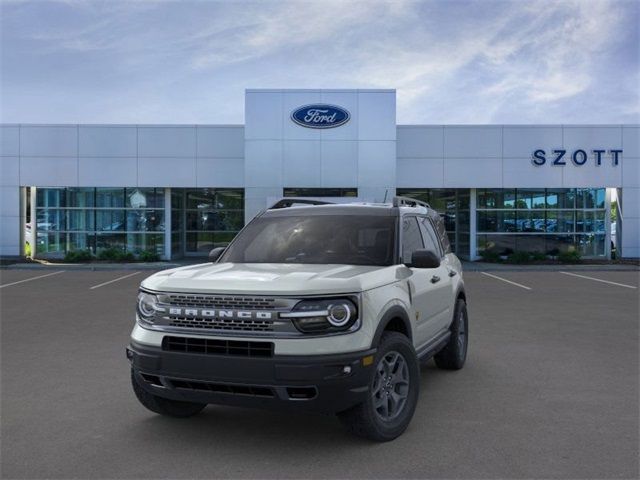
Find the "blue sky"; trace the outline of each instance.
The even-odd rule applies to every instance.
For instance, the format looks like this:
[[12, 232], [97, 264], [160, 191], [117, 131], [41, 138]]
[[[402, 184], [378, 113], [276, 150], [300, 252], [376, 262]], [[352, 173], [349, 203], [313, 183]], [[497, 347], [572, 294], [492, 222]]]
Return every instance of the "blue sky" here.
[[1, 1], [2, 42], [1, 96], [2, 122], [59, 123], [243, 123], [244, 88], [397, 88], [398, 123], [640, 123], [639, 1], [419, 1], [359, 2], [335, 1], [190, 1], [174, 2], [76, 1]]

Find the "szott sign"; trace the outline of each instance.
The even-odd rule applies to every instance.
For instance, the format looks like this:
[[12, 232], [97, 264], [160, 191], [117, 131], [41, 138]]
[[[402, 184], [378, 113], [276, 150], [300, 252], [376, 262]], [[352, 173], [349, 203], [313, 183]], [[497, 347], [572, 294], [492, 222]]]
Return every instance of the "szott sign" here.
[[346, 124], [350, 119], [350, 113], [345, 109], [338, 106], [326, 104], [313, 104], [300, 107], [291, 113], [291, 117], [292, 121], [299, 125], [307, 128], [322, 129], [334, 128]]
[[565, 149], [553, 149], [549, 151], [542, 149], [537, 149], [532, 154], [531, 160], [534, 165], [539, 166], [548, 164], [555, 166], [564, 166], [570, 163], [577, 166], [583, 166], [591, 159], [596, 166], [602, 166], [604, 158], [608, 156], [611, 165], [616, 166], [620, 163], [623, 151], [622, 149], [594, 149], [589, 152], [585, 149], [577, 149], [573, 151], [568, 151]]

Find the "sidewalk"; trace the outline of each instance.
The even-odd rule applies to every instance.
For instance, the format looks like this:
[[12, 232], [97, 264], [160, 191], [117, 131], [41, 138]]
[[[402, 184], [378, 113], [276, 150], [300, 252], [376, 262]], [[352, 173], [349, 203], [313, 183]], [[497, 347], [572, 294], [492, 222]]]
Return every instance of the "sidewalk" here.
[[584, 264], [533, 264], [529, 265], [509, 264], [478, 262], [465, 262], [463, 264], [463, 270], [468, 272], [475, 271], [635, 271], [640, 272], [640, 266], [636, 264], [620, 263], [614, 263], [608, 264], [604, 263]]
[[134, 262], [112, 263], [105, 262], [81, 263], [47, 262], [43, 261], [33, 262], [26, 262], [16, 263], [0, 266], [0, 270], [4, 269], [27, 270], [40, 270], [53, 269], [76, 270], [87, 270], [91, 271], [112, 270], [162, 270], [191, 265], [207, 262], [206, 258], [196, 258], [192, 259], [184, 259], [168, 262], [164, 261], [156, 262]]
[[[0, 269], [38, 270], [49, 269], [80, 270], [96, 271], [101, 270], [161, 270], [203, 263], [207, 263], [206, 258], [190, 258], [167, 262], [144, 262], [116, 263], [94, 263], [78, 264], [39, 262], [29, 262], [17, 263], [1, 266]], [[640, 266], [636, 264], [605, 264], [599, 263], [595, 264], [527, 265], [490, 263], [482, 262], [463, 262], [463, 269], [468, 272], [479, 271], [636, 271], [640, 272]]]

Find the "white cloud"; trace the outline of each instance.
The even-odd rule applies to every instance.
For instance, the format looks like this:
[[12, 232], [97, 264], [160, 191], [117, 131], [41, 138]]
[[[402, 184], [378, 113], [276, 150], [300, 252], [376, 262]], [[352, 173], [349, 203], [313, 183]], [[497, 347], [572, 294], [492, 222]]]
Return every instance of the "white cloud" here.
[[[29, 3], [8, 4], [3, 20], [5, 49], [31, 41], [17, 57], [21, 63], [4, 68], [16, 77], [10, 85], [20, 97], [21, 85], [41, 76], [40, 88], [71, 98], [75, 95], [69, 84], [86, 78], [86, 96], [90, 94], [97, 80], [113, 93], [107, 106], [95, 101], [97, 121], [103, 111], [116, 117], [120, 107], [123, 121], [165, 121], [180, 118], [224, 122], [231, 119], [215, 117], [223, 112], [235, 120], [242, 115], [242, 104], [228, 106], [229, 98], [239, 99], [243, 87], [381, 87], [398, 89], [398, 119], [402, 122], [441, 123], [470, 123], [522, 121], [602, 121], [591, 112], [608, 99], [617, 102], [606, 121], [622, 121], [638, 114], [638, 94], [629, 78], [638, 78], [638, 46], [629, 46], [637, 32], [638, 8], [636, 3], [599, 0], [505, 2], [371, 1], [351, 2], [339, 1], [239, 2], [64, 2], [57, 11], [51, 4]], [[622, 65], [625, 71], [614, 77], [607, 72], [626, 47], [632, 60]], [[58, 59], [69, 71], [43, 69], [49, 58]], [[21, 112], [19, 99], [8, 102]]]

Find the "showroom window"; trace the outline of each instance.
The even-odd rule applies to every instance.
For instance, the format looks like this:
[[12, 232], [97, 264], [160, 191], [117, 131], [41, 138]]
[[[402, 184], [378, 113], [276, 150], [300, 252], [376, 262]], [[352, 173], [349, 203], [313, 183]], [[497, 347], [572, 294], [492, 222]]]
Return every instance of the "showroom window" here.
[[451, 245], [452, 251], [462, 258], [468, 258], [470, 249], [470, 189], [428, 189], [406, 188], [398, 188], [396, 191], [397, 195], [413, 198], [426, 202], [442, 216]]
[[[179, 211], [178, 203], [184, 201], [185, 254], [208, 254], [212, 248], [227, 245], [244, 225], [244, 189], [222, 188], [206, 188], [202, 189], [187, 189], [183, 190], [184, 199], [172, 201], [176, 208], [171, 211]], [[177, 232], [172, 227], [172, 233]]]
[[95, 254], [107, 248], [114, 248], [132, 252], [151, 251], [162, 256], [164, 252], [164, 189], [160, 188], [37, 188], [36, 196], [37, 255], [61, 256], [72, 250], [90, 250]]
[[477, 189], [477, 235], [478, 253], [481, 257], [486, 250], [502, 255], [508, 255], [516, 251], [538, 252], [554, 256], [563, 251], [577, 250], [585, 257], [605, 256], [606, 222], [606, 189], [545, 189]]

